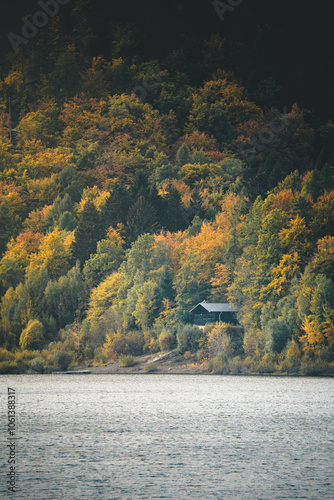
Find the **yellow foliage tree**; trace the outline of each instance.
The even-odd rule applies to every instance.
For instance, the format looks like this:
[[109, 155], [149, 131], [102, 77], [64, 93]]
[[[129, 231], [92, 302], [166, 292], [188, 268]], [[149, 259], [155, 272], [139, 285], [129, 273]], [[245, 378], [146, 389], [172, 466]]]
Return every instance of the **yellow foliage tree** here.
[[63, 132], [62, 143], [66, 146], [73, 147], [77, 141], [85, 137], [89, 138], [95, 135], [97, 137], [101, 136], [101, 132], [98, 127], [103, 118], [103, 109], [106, 105], [104, 101], [90, 98], [82, 94], [75, 97], [69, 101], [64, 103], [60, 116], [60, 119], [66, 127]]
[[56, 173], [60, 172], [63, 168], [69, 164], [72, 158], [72, 154], [68, 148], [56, 147], [58, 148], [44, 148], [41, 150], [27, 152], [23, 157], [18, 166], [21, 170], [26, 170], [31, 178], [44, 178]]
[[306, 316], [303, 322], [302, 328], [305, 333], [298, 338], [302, 344], [304, 352], [310, 352], [317, 356], [318, 356], [321, 349], [325, 344], [326, 339], [323, 333], [321, 326], [318, 321], [315, 320], [313, 315]]
[[96, 186], [93, 187], [84, 189], [79, 206], [78, 213], [82, 212], [87, 202], [92, 202], [97, 210], [101, 212], [101, 211], [110, 195], [109, 191], [101, 190]]
[[210, 280], [211, 286], [212, 284], [212, 289], [211, 294], [214, 301], [219, 302], [226, 299], [227, 290], [227, 286], [228, 286], [231, 280], [231, 272], [228, 266], [224, 264], [218, 263], [215, 267], [214, 272], [214, 276]]
[[334, 346], [334, 327], [333, 316], [334, 316], [333, 312], [328, 306], [324, 306], [324, 321], [322, 325], [322, 329], [324, 336], [326, 339], [330, 349], [333, 350]]
[[[0, 181], [0, 204], [4, 202], [7, 206], [11, 215], [24, 213], [26, 206], [23, 195], [22, 189], [23, 188], [13, 181], [11, 182], [6, 182]], [[1, 157], [0, 160], [1, 163]]]
[[272, 271], [273, 280], [269, 284], [264, 290], [264, 295], [268, 290], [272, 290], [279, 296], [285, 295], [287, 293], [292, 279], [296, 274], [299, 268], [299, 264], [300, 260], [297, 251], [292, 254], [285, 254], [281, 259], [278, 266], [276, 266]]
[[107, 309], [112, 306], [115, 301], [116, 303], [117, 293], [119, 288], [123, 278], [124, 278], [124, 274], [119, 272], [120, 273], [113, 273], [102, 282], [99, 286], [92, 290], [90, 298], [88, 311], [87, 314], [87, 319], [97, 318], [102, 316]]
[[18, 235], [16, 239], [12, 238], [8, 245], [7, 250], [0, 262], [0, 280], [6, 287], [11, 286], [15, 287], [19, 282], [23, 281], [25, 270], [29, 264], [29, 257], [31, 254], [36, 253], [43, 237], [43, 234], [29, 230]]
[[33, 209], [37, 209], [42, 207], [46, 205], [51, 205], [59, 193], [57, 178], [55, 174], [50, 175], [52, 176], [39, 179], [35, 179], [29, 180], [26, 184], [27, 198], [28, 205]]
[[291, 252], [298, 252], [302, 256], [307, 255], [309, 252], [312, 245], [310, 241], [311, 235], [311, 231], [307, 227], [304, 219], [298, 215], [288, 223], [288, 228], [284, 228], [280, 231], [278, 236], [283, 248], [287, 249]]
[[317, 251], [312, 261], [312, 265], [316, 271], [321, 273], [330, 274], [330, 275], [334, 273], [334, 236], [327, 236], [317, 241]]
[[189, 185], [192, 186], [204, 179], [210, 176], [214, 176], [218, 174], [222, 169], [220, 165], [212, 164], [206, 164], [199, 165], [201, 164], [186, 164], [181, 167], [179, 174], [184, 182]]
[[288, 213], [294, 200], [294, 195], [291, 189], [282, 189], [278, 193], [274, 194], [270, 194], [265, 201], [264, 205], [264, 209], [268, 212], [275, 209], [279, 209]]
[[266, 335], [264, 331], [258, 329], [254, 329], [246, 332], [244, 339], [244, 345], [243, 343], [245, 353], [254, 359], [259, 360], [262, 358], [265, 353]]
[[52, 232], [48, 234], [42, 239], [37, 252], [30, 257], [30, 263], [28, 267], [28, 271], [31, 269], [38, 269], [45, 266], [51, 279], [57, 279], [68, 271], [71, 266], [71, 259], [72, 255], [71, 250], [72, 244], [74, 240], [74, 234], [66, 231], [60, 231], [57, 226]]
[[292, 340], [289, 344], [287, 349], [286, 352], [286, 357], [289, 363], [290, 362], [292, 364], [296, 363], [300, 358], [301, 355], [300, 350], [296, 341], [294, 340]]

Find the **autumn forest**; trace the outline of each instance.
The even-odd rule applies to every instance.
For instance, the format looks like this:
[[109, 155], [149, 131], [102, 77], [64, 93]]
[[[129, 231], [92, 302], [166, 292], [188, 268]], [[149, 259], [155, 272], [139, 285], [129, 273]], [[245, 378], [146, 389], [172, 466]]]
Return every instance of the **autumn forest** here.
[[[213, 27], [197, 35], [182, 27], [156, 48], [157, 25], [125, 18], [115, 9], [115, 19], [99, 17], [91, 0], [71, 1], [49, 18], [47, 25], [25, 39], [21, 21], [11, 29], [18, 37], [2, 36], [0, 96], [0, 373], [50, 372], [78, 365], [99, 365], [122, 358], [177, 349], [203, 371], [214, 373], [275, 373], [330, 376], [334, 371], [334, 124], [330, 105], [323, 104], [324, 95], [312, 98], [312, 88], [321, 95], [320, 84], [308, 79], [306, 68], [313, 68], [314, 61], [298, 58], [298, 49], [280, 65], [276, 47], [288, 39], [272, 19], [263, 24], [253, 11], [254, 28], [243, 5], [226, 14], [224, 22], [210, 1], [205, 12]], [[201, 301], [231, 303], [237, 308], [239, 325], [211, 324], [201, 330], [191, 323], [189, 311]], [[25, 17], [33, 27], [34, 13], [43, 8], [32, 1]]]

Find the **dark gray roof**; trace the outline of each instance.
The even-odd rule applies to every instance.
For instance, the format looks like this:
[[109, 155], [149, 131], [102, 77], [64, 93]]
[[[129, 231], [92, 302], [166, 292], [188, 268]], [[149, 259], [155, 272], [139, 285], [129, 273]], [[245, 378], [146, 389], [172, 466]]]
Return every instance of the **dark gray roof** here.
[[189, 312], [191, 312], [195, 309], [200, 305], [204, 308], [209, 312], [236, 312], [237, 308], [228, 303], [212, 303], [202, 302], [198, 304]]

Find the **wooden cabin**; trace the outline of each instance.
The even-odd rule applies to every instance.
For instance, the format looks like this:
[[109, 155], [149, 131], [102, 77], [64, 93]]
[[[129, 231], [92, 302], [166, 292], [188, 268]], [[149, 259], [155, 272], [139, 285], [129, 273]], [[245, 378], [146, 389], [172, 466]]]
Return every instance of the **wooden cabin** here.
[[229, 323], [233, 325], [237, 325], [238, 321], [236, 315], [237, 309], [230, 304], [226, 303], [208, 303], [203, 301], [190, 310], [191, 315], [193, 324], [200, 326], [203, 326], [208, 323], [222, 322]]

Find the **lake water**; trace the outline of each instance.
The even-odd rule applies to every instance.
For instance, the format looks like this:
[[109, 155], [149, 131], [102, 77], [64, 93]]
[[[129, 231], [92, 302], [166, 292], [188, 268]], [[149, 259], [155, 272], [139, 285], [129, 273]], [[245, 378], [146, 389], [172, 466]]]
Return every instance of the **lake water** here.
[[[207, 499], [268, 500], [299, 499], [334, 500], [333, 466], [334, 462], [334, 379], [258, 377], [151, 375], [43, 375], [1, 376], [1, 434], [2, 438], [0, 498], [20, 500], [66, 500]], [[8, 449], [4, 445], [7, 439], [7, 386], [16, 389], [16, 459], [18, 492], [13, 493], [6, 491]]]

